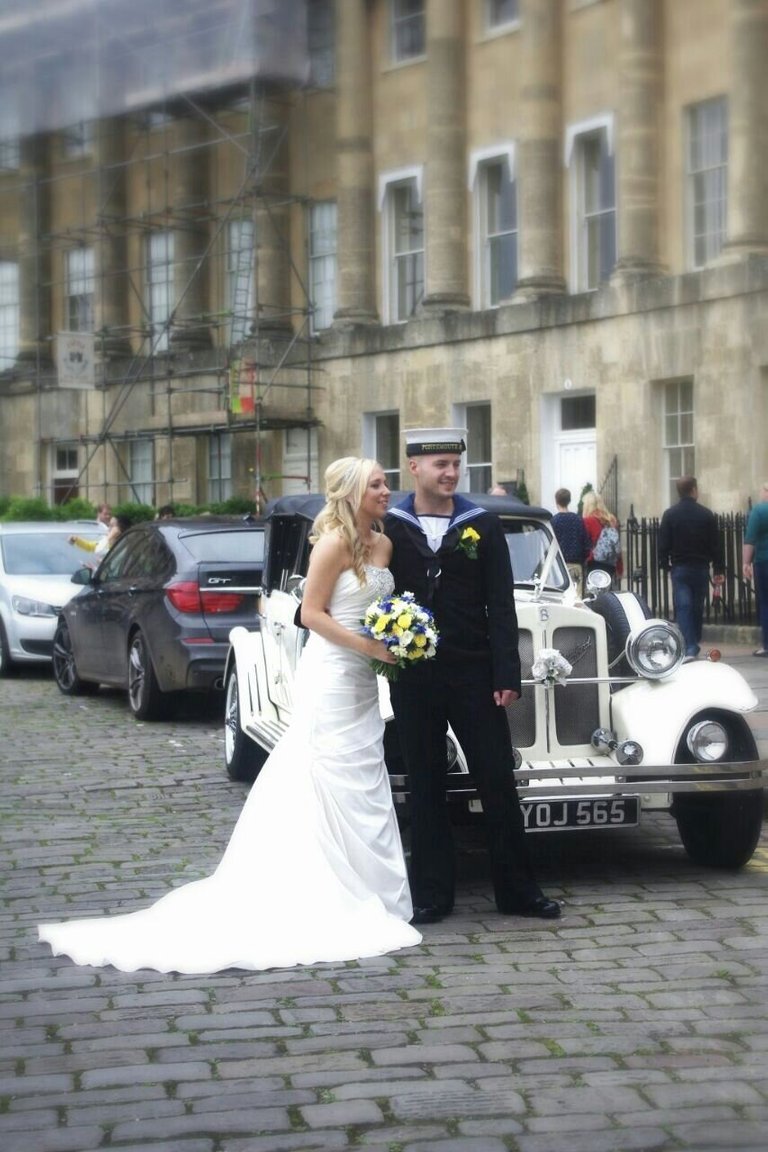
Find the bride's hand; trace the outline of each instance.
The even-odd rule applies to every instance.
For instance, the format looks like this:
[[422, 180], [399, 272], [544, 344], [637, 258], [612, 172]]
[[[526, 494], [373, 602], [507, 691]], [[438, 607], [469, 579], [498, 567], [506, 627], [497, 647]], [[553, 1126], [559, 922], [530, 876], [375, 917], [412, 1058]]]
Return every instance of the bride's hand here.
[[367, 653], [371, 659], [387, 664], [395, 665], [397, 661], [388, 648], [382, 641], [376, 640], [372, 638], [368, 640], [369, 649]]

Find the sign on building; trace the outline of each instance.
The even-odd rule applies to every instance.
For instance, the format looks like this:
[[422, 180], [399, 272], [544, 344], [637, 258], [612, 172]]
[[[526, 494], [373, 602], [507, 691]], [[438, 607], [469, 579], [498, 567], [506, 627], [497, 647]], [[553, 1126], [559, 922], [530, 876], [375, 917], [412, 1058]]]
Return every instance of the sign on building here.
[[56, 338], [56, 361], [59, 387], [88, 389], [95, 387], [95, 370], [94, 366], [95, 340], [93, 333], [59, 332]]

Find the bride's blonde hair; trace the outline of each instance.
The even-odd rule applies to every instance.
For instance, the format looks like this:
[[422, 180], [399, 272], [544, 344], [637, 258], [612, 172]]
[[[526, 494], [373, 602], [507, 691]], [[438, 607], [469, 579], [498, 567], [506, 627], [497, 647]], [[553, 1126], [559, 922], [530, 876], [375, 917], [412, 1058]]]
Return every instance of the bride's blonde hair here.
[[[380, 467], [377, 461], [368, 458], [346, 457], [332, 462], [325, 471], [325, 489], [326, 503], [314, 520], [309, 541], [314, 544], [321, 536], [330, 532], [337, 532], [349, 547], [352, 557], [352, 567], [361, 585], [366, 582], [365, 571], [366, 548], [360, 538], [356, 522], [356, 517], [373, 472]], [[381, 530], [382, 524], [377, 521], [376, 526]]]

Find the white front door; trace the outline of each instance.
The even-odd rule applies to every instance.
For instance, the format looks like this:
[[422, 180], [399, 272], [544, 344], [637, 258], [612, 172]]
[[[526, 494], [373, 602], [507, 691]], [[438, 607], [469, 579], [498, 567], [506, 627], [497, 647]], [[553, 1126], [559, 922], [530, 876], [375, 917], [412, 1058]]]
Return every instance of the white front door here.
[[542, 396], [541, 416], [541, 505], [555, 511], [554, 493], [558, 488], [567, 488], [571, 493], [571, 510], [576, 511], [581, 493], [587, 483], [597, 488], [596, 413], [596, 402], [594, 393], [581, 392], [574, 394], [571, 390]]
[[596, 468], [596, 441], [593, 433], [570, 434], [562, 433], [557, 437], [555, 488], [567, 488], [572, 494], [571, 510], [576, 512], [580, 496], [586, 484], [590, 483], [594, 489], [597, 485]]

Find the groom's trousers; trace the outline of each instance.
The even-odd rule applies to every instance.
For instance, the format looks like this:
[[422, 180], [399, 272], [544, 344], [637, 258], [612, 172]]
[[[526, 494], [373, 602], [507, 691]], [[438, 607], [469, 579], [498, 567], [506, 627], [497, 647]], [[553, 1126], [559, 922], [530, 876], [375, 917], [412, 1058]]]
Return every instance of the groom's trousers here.
[[513, 771], [513, 753], [505, 709], [494, 703], [490, 659], [452, 660], [439, 658], [404, 669], [391, 685], [391, 696], [402, 753], [409, 776], [411, 849], [410, 880], [414, 906], [436, 906], [447, 913], [453, 906], [455, 881], [455, 856], [446, 789], [446, 731], [449, 723], [466, 755], [468, 766], [482, 803], [496, 904], [500, 911], [515, 912], [542, 894], [533, 876]]

